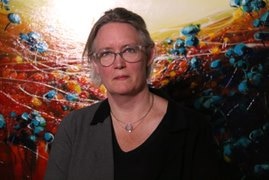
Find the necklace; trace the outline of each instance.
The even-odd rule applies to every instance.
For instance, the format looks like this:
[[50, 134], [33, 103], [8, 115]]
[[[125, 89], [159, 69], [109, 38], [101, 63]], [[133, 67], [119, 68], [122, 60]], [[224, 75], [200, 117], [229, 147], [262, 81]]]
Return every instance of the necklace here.
[[115, 120], [122, 124], [122, 126], [121, 127], [125, 129], [127, 132], [131, 133], [144, 119], [147, 115], [148, 115], [152, 108], [154, 103], [154, 95], [152, 95], [151, 98], [151, 104], [148, 110], [147, 111], [142, 117], [137, 120], [133, 122], [129, 122], [127, 123], [118, 119], [113, 113], [111, 110], [111, 114], [113, 118], [114, 117]]

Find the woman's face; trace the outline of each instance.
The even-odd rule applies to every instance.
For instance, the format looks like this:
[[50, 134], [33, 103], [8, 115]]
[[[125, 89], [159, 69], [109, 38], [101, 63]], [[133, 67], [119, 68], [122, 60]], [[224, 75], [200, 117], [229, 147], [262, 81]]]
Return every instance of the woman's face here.
[[[151, 62], [151, 58], [147, 58], [144, 47], [142, 50], [142, 55], [138, 62], [132, 63], [126, 62], [118, 53], [116, 56], [114, 61], [111, 65], [106, 67], [101, 65], [99, 60], [97, 58], [94, 62], [94, 66], [96, 71], [99, 75], [103, 84], [105, 85], [108, 94], [127, 95], [131, 95], [136, 93], [147, 87], [146, 84], [147, 75], [146, 70], [148, 65], [149, 66]], [[130, 45], [142, 45], [141, 39], [136, 29], [130, 25], [126, 23], [120, 23], [112, 22], [114, 23], [109, 23], [101, 27], [98, 32], [94, 42], [94, 46], [95, 52], [101, 52], [105, 51], [114, 52], [120, 52], [126, 49]]]

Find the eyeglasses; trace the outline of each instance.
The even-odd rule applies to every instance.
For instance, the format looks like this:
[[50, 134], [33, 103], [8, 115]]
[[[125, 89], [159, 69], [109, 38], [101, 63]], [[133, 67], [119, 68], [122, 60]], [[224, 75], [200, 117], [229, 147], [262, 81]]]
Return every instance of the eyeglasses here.
[[114, 52], [110, 50], [105, 49], [100, 51], [96, 53], [93, 53], [93, 57], [99, 61], [101, 65], [106, 67], [111, 66], [114, 62], [116, 58], [117, 54], [118, 55], [125, 61], [129, 63], [134, 63], [138, 62], [142, 60], [143, 50], [144, 46], [140, 45], [129, 45], [125, 47], [119, 52]]

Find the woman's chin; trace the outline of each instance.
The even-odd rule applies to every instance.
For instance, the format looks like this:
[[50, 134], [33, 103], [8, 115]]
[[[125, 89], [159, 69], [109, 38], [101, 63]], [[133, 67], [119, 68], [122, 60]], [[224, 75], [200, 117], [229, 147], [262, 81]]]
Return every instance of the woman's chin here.
[[113, 88], [113, 91], [111, 88], [110, 93], [110, 94], [115, 95], [126, 95], [135, 94], [136, 91], [135, 88], [127, 87], [121, 86], [123, 87], [118, 86], [118, 87]]

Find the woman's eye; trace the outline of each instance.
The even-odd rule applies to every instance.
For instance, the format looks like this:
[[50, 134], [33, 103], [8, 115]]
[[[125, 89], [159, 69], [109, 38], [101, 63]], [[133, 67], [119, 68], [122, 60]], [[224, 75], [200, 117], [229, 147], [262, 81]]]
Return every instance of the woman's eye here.
[[108, 51], [104, 51], [106, 52], [100, 52], [98, 56], [99, 58], [106, 57], [112, 54], [112, 52]]
[[125, 52], [130, 53], [136, 53], [137, 52], [136, 48], [130, 47], [127, 48], [122, 52], [127, 53]]

